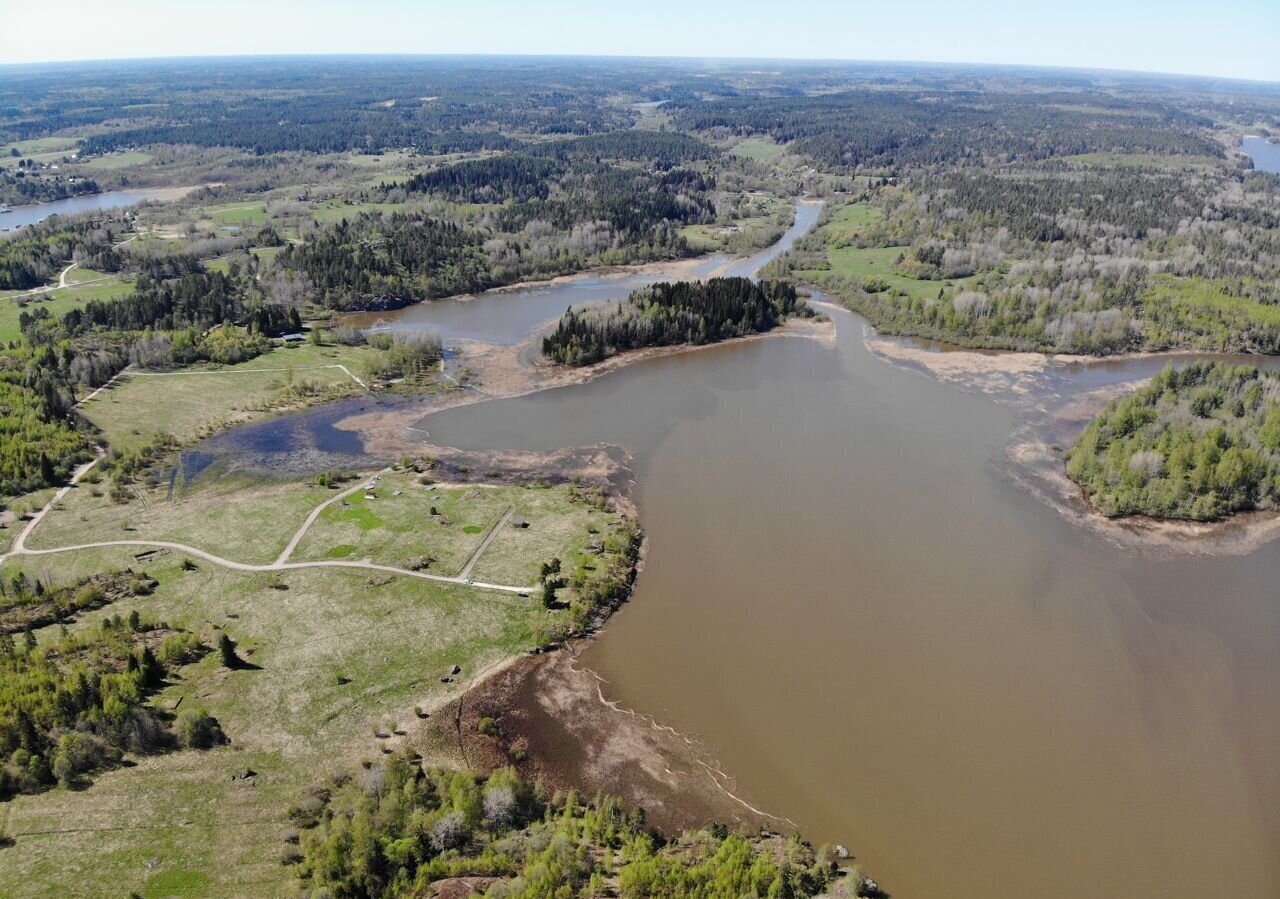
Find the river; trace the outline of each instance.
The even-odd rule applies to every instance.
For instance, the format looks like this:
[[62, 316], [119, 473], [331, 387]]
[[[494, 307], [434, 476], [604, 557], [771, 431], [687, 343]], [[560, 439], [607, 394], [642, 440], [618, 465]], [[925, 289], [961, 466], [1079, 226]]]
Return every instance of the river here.
[[[360, 327], [380, 326], [403, 330], [430, 330], [446, 341], [465, 339], [501, 345], [518, 344], [541, 326], [561, 316], [568, 307], [621, 299], [634, 289], [661, 280], [671, 280], [674, 276], [662, 274], [660, 265], [634, 269], [623, 268], [613, 272], [581, 274], [514, 290], [493, 290], [486, 293], [413, 305], [393, 312], [361, 314], [347, 317], [347, 322]], [[813, 227], [821, 211], [820, 203], [797, 203], [793, 223], [771, 247], [740, 259], [717, 253], [691, 261], [683, 276], [698, 278], [714, 275], [748, 276], [789, 249], [797, 238]]]
[[[634, 450], [639, 508], [651, 549], [633, 599], [586, 649], [581, 662], [607, 679], [607, 696], [701, 739], [754, 803], [797, 822], [811, 840], [844, 842], [898, 899], [1074, 898], [1087, 891], [1138, 899], [1280, 897], [1280, 611], [1280, 542], [1242, 558], [1168, 557], [1119, 548], [1067, 521], [1013, 479], [1003, 453], [1014, 436], [1047, 408], [1085, 389], [1153, 374], [1165, 360], [1142, 359], [1055, 368], [1026, 397], [996, 397], [955, 387], [873, 356], [860, 317], [837, 311], [835, 344], [784, 336], [650, 360], [580, 385], [445, 410], [424, 419], [434, 443], [465, 448], [543, 450], [608, 441]], [[300, 432], [329, 433], [332, 409], [286, 419]], [[507, 292], [493, 301], [515, 311], [526, 296]], [[257, 425], [254, 450], [276, 452]], [[477, 311], [476, 332], [491, 330], [488, 311]]]
[[0, 214], [0, 228], [12, 231], [40, 222], [54, 215], [68, 215], [87, 212], [118, 209], [150, 200], [171, 199], [178, 193], [188, 191], [193, 188], [157, 188], [107, 192], [76, 197], [43, 203], [12, 207], [8, 213]]
[[1242, 139], [1242, 150], [1252, 158], [1255, 168], [1261, 171], [1273, 173], [1280, 173], [1280, 145], [1272, 143], [1260, 136], [1248, 136]]

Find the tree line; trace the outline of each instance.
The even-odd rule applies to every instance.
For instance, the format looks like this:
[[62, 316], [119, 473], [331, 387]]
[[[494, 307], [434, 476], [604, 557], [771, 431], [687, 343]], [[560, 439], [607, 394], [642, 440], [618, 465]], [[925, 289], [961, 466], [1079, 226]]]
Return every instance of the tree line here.
[[[630, 812], [607, 796], [584, 802], [574, 791], [547, 796], [507, 768], [482, 778], [470, 772], [429, 770], [398, 757], [381, 766], [315, 786], [292, 810], [292, 818], [304, 828], [294, 855], [298, 884], [305, 890], [334, 897], [404, 897], [425, 895], [433, 883], [460, 876], [494, 878], [486, 893], [492, 899], [562, 899], [567, 896], [602, 895], [613, 888], [624, 899], [660, 896], [672, 899], [738, 899], [743, 896], [801, 899], [820, 894], [835, 879], [829, 851], [819, 853], [795, 837], [768, 840], [730, 833], [720, 824], [685, 833], [669, 841], [647, 826], [643, 812]], [[851, 895], [877, 895], [859, 874], [851, 884]]]
[[120, 271], [119, 257], [111, 248], [131, 227], [123, 216], [103, 215], [71, 217], [56, 216], [22, 230], [18, 235], [0, 240], [0, 290], [27, 290], [44, 285], [55, 279], [63, 267], [73, 261], [81, 261], [88, 267], [103, 271]]
[[746, 278], [717, 278], [702, 282], [661, 283], [635, 290], [624, 302], [568, 310], [542, 344], [543, 353], [556, 363], [577, 366], [591, 364], [617, 353], [644, 347], [689, 344], [699, 345], [771, 330], [787, 317], [804, 309], [793, 286], [782, 282], [755, 282]]

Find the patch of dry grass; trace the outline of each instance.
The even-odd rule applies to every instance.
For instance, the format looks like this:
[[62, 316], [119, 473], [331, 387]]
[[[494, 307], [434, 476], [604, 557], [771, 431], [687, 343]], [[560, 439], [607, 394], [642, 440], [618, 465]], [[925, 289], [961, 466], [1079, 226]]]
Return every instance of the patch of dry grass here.
[[274, 561], [312, 509], [333, 495], [329, 489], [296, 482], [253, 484], [238, 478], [205, 478], [192, 490], [175, 489], [173, 502], [168, 500], [168, 484], [150, 488], [138, 484], [129, 503], [112, 502], [107, 483], [82, 483], [68, 493], [28, 538], [29, 549], [44, 549], [114, 540], [156, 540], [186, 544], [237, 562], [264, 564]]

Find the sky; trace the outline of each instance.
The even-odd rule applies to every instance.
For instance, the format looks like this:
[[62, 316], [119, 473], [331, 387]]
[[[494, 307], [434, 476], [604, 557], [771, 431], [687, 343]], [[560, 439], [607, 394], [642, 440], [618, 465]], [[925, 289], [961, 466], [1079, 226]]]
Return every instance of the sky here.
[[209, 55], [335, 53], [450, 53], [792, 58], [1029, 64], [1209, 75], [1280, 82], [1280, 0], [962, 0], [773, 0], [668, 0], [593, 2], [581, 0], [255, 0], [59, 0], [54, 6], [22, 0], [0, 0], [0, 62]]

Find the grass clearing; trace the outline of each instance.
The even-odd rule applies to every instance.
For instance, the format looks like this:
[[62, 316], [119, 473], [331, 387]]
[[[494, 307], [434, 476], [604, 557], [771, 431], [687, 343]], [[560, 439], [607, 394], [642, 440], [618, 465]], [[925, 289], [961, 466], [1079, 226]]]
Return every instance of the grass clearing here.
[[730, 152], [737, 156], [764, 162], [771, 161], [784, 153], [786, 148], [768, 137], [752, 137], [744, 139], [730, 146]]
[[153, 155], [139, 151], [125, 151], [102, 156], [95, 157], [79, 163], [78, 167], [91, 173], [96, 172], [114, 171], [148, 164], [154, 159]]
[[342, 364], [359, 376], [379, 351], [366, 347], [304, 345], [276, 348], [250, 361], [222, 368], [190, 369], [171, 375], [124, 374], [113, 386], [82, 406], [82, 413], [101, 430], [111, 446], [131, 451], [154, 442], [159, 435], [170, 434], [185, 443], [223, 425], [293, 402], [305, 395], [336, 396], [361, 389], [343, 369], [321, 367]]
[[906, 294], [913, 298], [925, 299], [937, 296], [939, 289], [945, 284], [962, 283], [956, 280], [947, 282], [915, 279], [897, 273], [892, 266], [905, 247], [866, 248], [839, 247], [826, 250], [830, 268], [826, 271], [806, 270], [798, 272], [801, 278], [817, 282], [825, 276], [833, 275], [858, 281], [873, 277], [881, 279], [888, 284], [889, 288]]
[[36, 157], [54, 154], [64, 154], [75, 149], [78, 139], [65, 137], [42, 137], [8, 143], [0, 146], [0, 156], [6, 164], [17, 164], [18, 157], [11, 157], [11, 151], [16, 148], [23, 157]]
[[[67, 493], [28, 539], [29, 548], [42, 549], [112, 540], [152, 540], [182, 543], [240, 563], [263, 564], [273, 562], [313, 508], [333, 496], [328, 488], [297, 483], [257, 483], [231, 477], [201, 479], [190, 491], [178, 483], [170, 501], [168, 481], [154, 488], [137, 485], [129, 502], [117, 503], [109, 497], [106, 483], [82, 483]], [[139, 546], [134, 553], [146, 552]]]
[[[413, 706], [434, 707], [459, 694], [472, 673], [533, 646], [537, 626], [549, 615], [531, 600], [400, 577], [374, 588], [362, 571], [289, 571], [288, 590], [264, 590], [257, 577], [209, 568], [183, 573], [175, 562], [146, 568], [161, 583], [156, 592], [89, 614], [75, 627], [96, 628], [104, 615], [139, 612], [200, 633], [208, 643], [222, 626], [238, 642], [238, 652], [258, 670], [227, 671], [212, 652], [155, 699], [164, 708], [200, 706], [217, 717], [232, 743], [210, 751], [189, 750], [136, 758], [136, 766], [101, 773], [85, 791], [60, 789], [8, 802], [6, 826], [17, 846], [0, 854], [0, 880], [8, 897], [122, 894], [135, 890], [147, 896], [189, 895], [212, 896], [279, 895], [287, 890], [291, 871], [280, 863], [290, 807], [303, 798], [306, 787], [336, 772], [358, 770], [360, 760], [381, 758], [382, 748], [403, 738], [380, 739], [373, 734], [409, 728], [416, 721]], [[85, 554], [84, 559], [66, 559], [66, 570], [128, 565], [129, 555]], [[438, 676], [454, 663], [464, 668], [458, 683], [442, 684]], [[34, 576], [44, 560], [24, 559], [22, 563]]]
[[338, 222], [344, 219], [353, 219], [365, 212], [389, 212], [405, 208], [402, 204], [390, 203], [351, 203], [338, 200], [331, 200], [320, 204], [313, 208], [309, 214], [312, 219], [323, 224]]
[[268, 217], [265, 204], [253, 204], [247, 205], [242, 203], [211, 207], [204, 210], [204, 215], [215, 223], [223, 225], [259, 225], [265, 223]]
[[[379, 479], [370, 500], [362, 489], [325, 510], [301, 541], [293, 557], [298, 561], [340, 557], [402, 567], [410, 560], [434, 559], [425, 570], [442, 575], [457, 575], [500, 518], [513, 506], [513, 495], [524, 491], [520, 488], [472, 485], [458, 486], [422, 485], [412, 472], [389, 472]], [[535, 576], [526, 580], [508, 582], [517, 586], [536, 582], [536, 568], [550, 556], [534, 564]]]
[[472, 574], [476, 581], [505, 584], [534, 584], [539, 580], [541, 564], [554, 558], [561, 559], [563, 572], [571, 573], [580, 568], [594, 566], [599, 558], [587, 549], [594, 540], [603, 539], [617, 523], [617, 515], [593, 508], [589, 503], [575, 500], [573, 489], [569, 487], [528, 486], [511, 490], [504, 495], [514, 508], [514, 518], [523, 519], [528, 526], [521, 528], [509, 524], [501, 528], [476, 564]]
[[841, 206], [834, 211], [830, 220], [823, 228], [823, 233], [828, 243], [837, 245], [851, 241], [871, 226], [881, 221], [883, 214], [879, 208], [866, 203], [850, 203]]
[[[53, 316], [59, 316], [92, 300], [110, 299], [126, 295], [132, 291], [134, 280], [132, 276], [37, 294], [17, 292], [9, 297], [0, 298], [0, 342], [16, 341], [22, 338], [19, 322], [20, 315], [24, 310], [33, 313], [39, 309], [46, 309]], [[79, 269], [73, 269], [67, 280], [78, 273]], [[16, 297], [22, 297], [21, 304]]]

